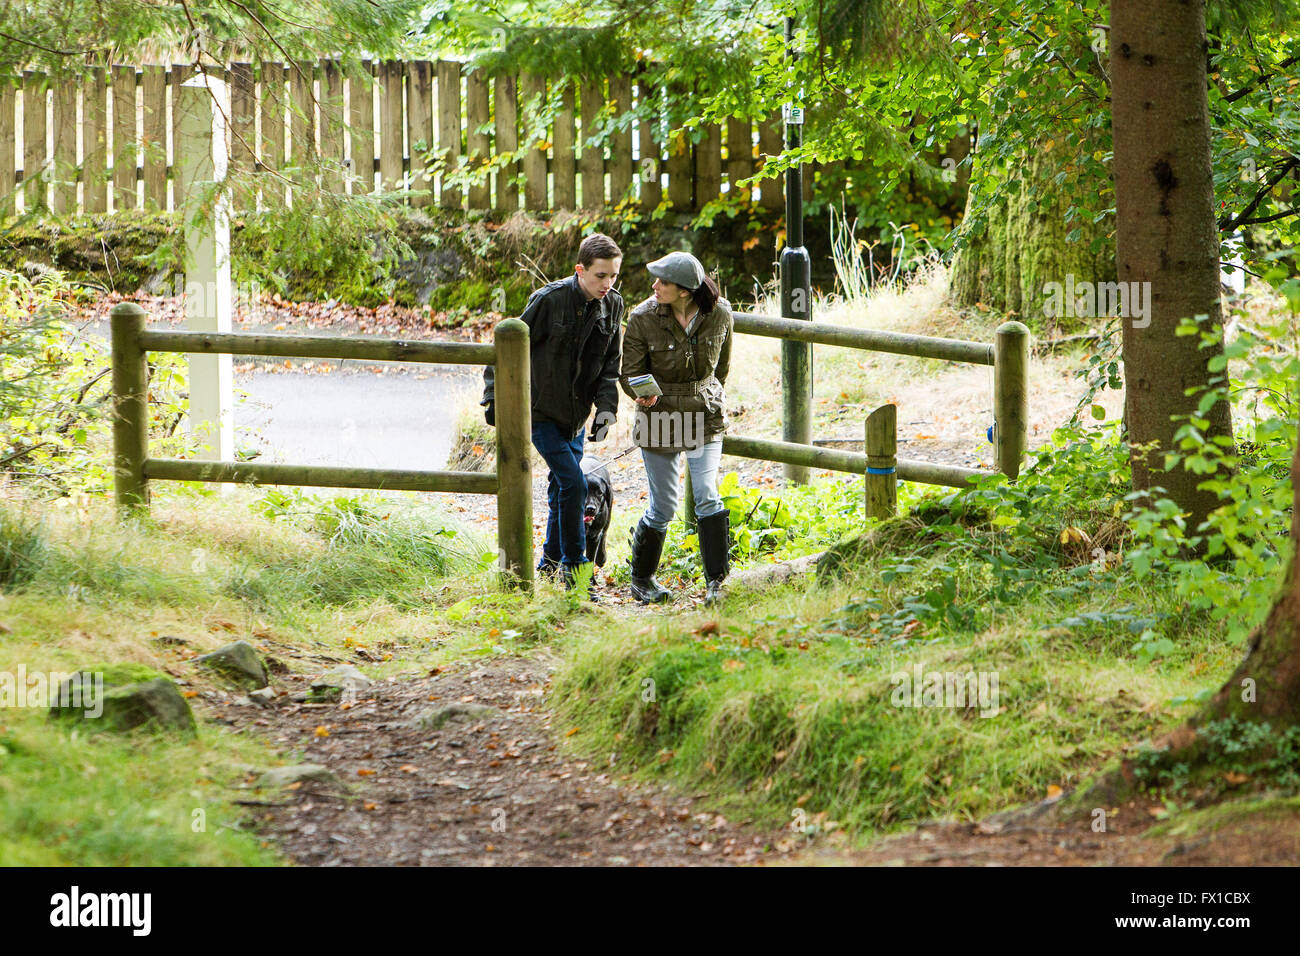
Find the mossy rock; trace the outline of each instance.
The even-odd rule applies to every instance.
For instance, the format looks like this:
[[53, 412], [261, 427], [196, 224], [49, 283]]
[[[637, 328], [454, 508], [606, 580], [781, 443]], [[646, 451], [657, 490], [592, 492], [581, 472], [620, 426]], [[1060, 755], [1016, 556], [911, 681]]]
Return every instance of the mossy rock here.
[[49, 709], [51, 719], [78, 720], [95, 729], [118, 732], [142, 729], [154, 732], [178, 732], [191, 735], [196, 733], [195, 720], [188, 704], [173, 681], [161, 677], [145, 681], [118, 685], [110, 683], [108, 674], [83, 669], [61, 684], [58, 696]]
[[224, 680], [239, 687], [251, 690], [261, 689], [269, 685], [269, 676], [266, 666], [252, 646], [244, 641], [236, 641], [207, 654], [194, 658], [193, 663], [211, 671]]
[[178, 217], [174, 214], [139, 211], [130, 211], [108, 215], [79, 216], [63, 221], [21, 220], [8, 226], [0, 246], [0, 266], [15, 271], [38, 271], [43, 268], [53, 268], [66, 273], [71, 281], [98, 285], [124, 293], [145, 289], [159, 292], [167, 279], [183, 269], [183, 249]]
[[135, 683], [142, 683], [157, 679], [166, 679], [166, 675], [159, 671], [146, 665], [128, 662], [93, 666], [85, 670], [104, 674], [104, 684], [112, 686], [123, 686]]

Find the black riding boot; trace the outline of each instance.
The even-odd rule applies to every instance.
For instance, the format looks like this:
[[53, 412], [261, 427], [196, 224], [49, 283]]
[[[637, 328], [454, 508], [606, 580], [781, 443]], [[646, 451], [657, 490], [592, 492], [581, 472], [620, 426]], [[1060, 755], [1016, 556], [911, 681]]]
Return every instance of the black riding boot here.
[[718, 513], [697, 519], [698, 527], [698, 537], [703, 568], [707, 586], [705, 602], [708, 606], [715, 604], [725, 596], [721, 585], [729, 572], [729, 509], [724, 509]]
[[654, 575], [659, 565], [667, 531], [654, 529], [642, 518], [633, 532], [631, 546], [631, 588], [634, 597], [641, 603], [660, 603], [671, 599], [671, 593], [655, 582]]

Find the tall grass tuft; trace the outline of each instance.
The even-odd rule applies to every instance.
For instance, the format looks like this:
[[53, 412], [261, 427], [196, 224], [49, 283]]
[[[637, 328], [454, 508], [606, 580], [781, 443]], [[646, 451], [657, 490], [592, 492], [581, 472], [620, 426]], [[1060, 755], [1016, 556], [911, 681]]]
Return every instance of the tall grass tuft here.
[[39, 573], [46, 556], [48, 548], [43, 529], [39, 523], [22, 513], [0, 505], [0, 590], [7, 591], [14, 590], [31, 582]]

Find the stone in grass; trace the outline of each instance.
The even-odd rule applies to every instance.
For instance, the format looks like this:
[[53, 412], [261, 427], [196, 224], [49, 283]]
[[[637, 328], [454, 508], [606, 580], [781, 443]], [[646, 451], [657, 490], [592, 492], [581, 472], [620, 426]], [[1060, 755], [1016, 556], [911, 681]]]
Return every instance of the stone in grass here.
[[344, 664], [326, 671], [312, 680], [307, 698], [308, 703], [327, 703], [341, 700], [345, 694], [354, 697], [371, 684], [372, 680], [352, 665]]
[[257, 788], [276, 788], [285, 787], [295, 783], [319, 783], [341, 789], [346, 789], [341, 780], [324, 766], [317, 764], [303, 764], [274, 768], [261, 774], [256, 783]]
[[58, 696], [50, 705], [51, 718], [78, 719], [95, 728], [118, 732], [142, 728], [153, 731], [175, 731], [191, 735], [196, 733], [195, 720], [188, 704], [173, 681], [161, 676], [131, 683], [119, 683], [110, 678], [121, 676], [101, 671], [82, 670], [78, 672], [60, 685]]
[[221, 677], [240, 687], [254, 690], [269, 686], [269, 676], [265, 666], [252, 645], [244, 641], [236, 641], [207, 654], [194, 658], [194, 663], [212, 670]]
[[479, 704], [456, 702], [429, 709], [410, 721], [410, 726], [427, 731], [437, 731], [453, 719], [463, 719], [470, 720], [507, 718], [509, 715], [494, 707]]

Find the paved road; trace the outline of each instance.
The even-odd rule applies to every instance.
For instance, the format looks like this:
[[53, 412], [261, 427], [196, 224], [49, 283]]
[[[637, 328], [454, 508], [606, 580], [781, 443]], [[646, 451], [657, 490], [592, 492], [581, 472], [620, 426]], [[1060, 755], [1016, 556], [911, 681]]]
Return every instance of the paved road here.
[[285, 372], [274, 373], [260, 367], [236, 377], [236, 447], [261, 449], [260, 462], [416, 469], [444, 469], [455, 431], [456, 417], [464, 403], [476, 401], [481, 382], [479, 369], [425, 367], [417, 371], [392, 369], [383, 375], [368, 371], [335, 370], [327, 373]]

